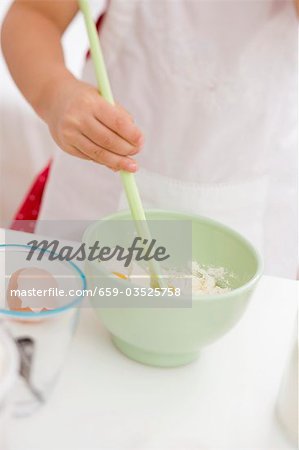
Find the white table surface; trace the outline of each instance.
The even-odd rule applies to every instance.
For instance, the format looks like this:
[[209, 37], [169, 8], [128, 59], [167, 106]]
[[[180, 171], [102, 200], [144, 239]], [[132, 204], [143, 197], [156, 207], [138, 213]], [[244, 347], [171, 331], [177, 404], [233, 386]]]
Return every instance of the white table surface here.
[[286, 439], [277, 422], [274, 408], [282, 374], [294, 329], [297, 304], [297, 286], [295, 281], [268, 277], [263, 277], [244, 317], [234, 329], [217, 343], [205, 349], [197, 362], [184, 367], [173, 369], [160, 369], [144, 366], [128, 359], [114, 348], [106, 332], [89, 308], [83, 309], [79, 326], [63, 372], [54, 393], [46, 406], [30, 418], [13, 420], [11, 430], [12, 450], [150, 450], [154, 449], [203, 450], [276, 450], [296, 448]]
[[[198, 361], [187, 366], [174, 369], [161, 369], [144, 366], [128, 359], [114, 348], [107, 333], [95, 316], [91, 308], [82, 308], [80, 323], [58, 384], [47, 405], [36, 414], [26, 419], [15, 419], [11, 422], [10, 441], [12, 450], [270, 450], [297, 449], [286, 438], [276, 418], [275, 405], [282, 374], [292, 344], [297, 309], [298, 283], [290, 280], [264, 276], [255, 292], [245, 315], [234, 329], [219, 341], [204, 350]], [[0, 229], [0, 240], [12, 239], [16, 242], [28, 242], [28, 234]]]

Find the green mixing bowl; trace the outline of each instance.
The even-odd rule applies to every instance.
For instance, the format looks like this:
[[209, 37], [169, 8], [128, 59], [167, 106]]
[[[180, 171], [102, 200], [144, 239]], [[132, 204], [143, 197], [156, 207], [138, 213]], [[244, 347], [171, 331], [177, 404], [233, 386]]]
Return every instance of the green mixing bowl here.
[[[262, 259], [250, 242], [233, 230], [215, 221], [200, 216], [161, 210], [150, 210], [146, 212], [147, 219], [163, 221], [173, 220], [178, 221], [188, 220], [192, 225], [192, 259], [204, 265], [229, 268], [235, 275], [231, 291], [218, 295], [192, 295], [191, 307], [166, 308], [130, 307], [102, 307], [103, 297], [97, 295], [90, 298], [98, 317], [111, 334], [114, 343], [118, 349], [130, 358], [145, 364], [163, 367], [172, 367], [186, 364], [196, 359], [203, 347], [217, 340], [232, 328], [240, 319], [246, 308], [263, 270]], [[107, 273], [103, 265], [97, 261], [86, 261], [85, 267], [89, 288], [115, 287], [123, 291], [128, 287], [132, 287], [132, 282], [114, 277], [106, 277]], [[112, 215], [89, 226], [84, 233], [83, 241], [88, 245], [93, 245], [107, 225], [113, 222], [130, 219], [130, 213], [126, 211]], [[116, 237], [114, 242], [109, 242], [115, 246], [119, 244]]]

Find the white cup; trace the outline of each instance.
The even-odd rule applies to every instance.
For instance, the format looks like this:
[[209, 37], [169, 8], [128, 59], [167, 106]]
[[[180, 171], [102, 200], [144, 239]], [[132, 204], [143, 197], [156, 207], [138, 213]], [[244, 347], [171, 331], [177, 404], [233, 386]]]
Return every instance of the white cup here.
[[8, 450], [7, 434], [7, 430], [10, 413], [10, 395], [13, 386], [16, 380], [19, 366], [17, 351], [13, 341], [6, 333], [4, 329], [0, 327], [0, 450]]
[[298, 446], [298, 330], [296, 325], [295, 341], [286, 367], [284, 373], [280, 389], [277, 405], [277, 412], [279, 420], [283, 427], [288, 437]]

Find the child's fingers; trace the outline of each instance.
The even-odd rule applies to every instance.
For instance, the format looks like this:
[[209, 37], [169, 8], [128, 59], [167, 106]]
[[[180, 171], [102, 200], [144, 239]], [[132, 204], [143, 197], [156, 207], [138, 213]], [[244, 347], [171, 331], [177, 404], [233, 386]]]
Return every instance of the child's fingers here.
[[130, 143], [136, 146], [141, 146], [143, 142], [143, 137], [141, 132], [138, 127], [134, 124], [129, 116], [122, 111], [117, 106], [111, 105], [99, 96], [99, 107], [95, 109], [94, 113], [97, 120], [101, 122], [124, 139]]
[[65, 147], [65, 149], [67, 152], [67, 153], [71, 155], [85, 160], [89, 160], [90, 162], [91, 158], [90, 157], [78, 150], [75, 146], [69, 145]]
[[96, 162], [104, 165], [114, 170], [125, 170], [130, 172], [134, 172], [137, 170], [137, 166], [136, 162], [132, 159], [128, 157], [124, 156], [120, 156], [102, 147], [97, 145], [93, 142], [89, 140], [86, 136], [80, 135], [76, 140], [76, 147], [79, 151], [83, 153]]
[[133, 155], [139, 152], [139, 148], [131, 144], [127, 141], [123, 139], [117, 134], [112, 131], [104, 125], [94, 118], [92, 116], [81, 130], [82, 135], [83, 134], [96, 144], [100, 146], [117, 154], [125, 156], [129, 155]]
[[119, 109], [120, 112], [124, 113], [128, 117], [131, 122], [134, 122], [134, 118], [133, 117], [121, 104], [117, 103], [116, 102], [115, 107]]

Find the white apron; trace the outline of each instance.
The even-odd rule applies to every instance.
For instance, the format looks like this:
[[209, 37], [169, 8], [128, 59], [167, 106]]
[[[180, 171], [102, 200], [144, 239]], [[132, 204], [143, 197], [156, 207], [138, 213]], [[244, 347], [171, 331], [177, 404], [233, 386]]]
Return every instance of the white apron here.
[[[296, 58], [297, 24], [293, 2], [272, 0], [266, 1], [223, 1], [203, 0], [191, 1], [111, 0], [100, 33], [102, 45], [115, 98], [132, 114], [145, 135], [145, 146], [137, 159], [141, 168], [136, 175], [144, 206], [192, 212], [208, 216], [232, 226], [250, 239], [264, 254], [267, 274], [295, 277], [297, 260], [296, 239], [296, 169], [297, 165], [296, 130]], [[74, 158], [58, 150], [54, 161], [41, 212], [41, 219], [98, 219], [121, 208], [127, 208], [118, 175], [99, 165]], [[84, 72], [84, 79], [95, 84], [92, 62], [88, 59]], [[47, 227], [41, 221], [38, 231], [45, 232]]]

